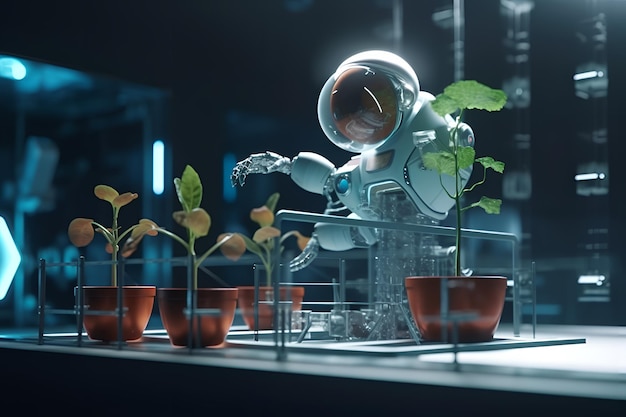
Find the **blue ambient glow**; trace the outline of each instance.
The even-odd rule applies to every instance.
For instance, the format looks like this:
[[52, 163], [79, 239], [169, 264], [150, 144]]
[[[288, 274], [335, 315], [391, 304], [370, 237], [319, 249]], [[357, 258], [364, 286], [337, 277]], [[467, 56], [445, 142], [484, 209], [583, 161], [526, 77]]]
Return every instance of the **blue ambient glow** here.
[[225, 202], [235, 202], [237, 194], [236, 192], [236, 188], [232, 186], [231, 181], [231, 174], [233, 169], [236, 164], [236, 159], [234, 153], [226, 153], [223, 158], [223, 198]]
[[0, 215], [0, 300], [4, 299], [12, 282], [16, 272], [21, 262], [21, 257], [4, 218]]
[[156, 140], [153, 144], [153, 159], [152, 163], [153, 169], [152, 184], [153, 191], [155, 195], [161, 195], [164, 190], [164, 143], [160, 140]]
[[15, 58], [9, 57], [0, 57], [0, 76], [10, 79], [15, 80], [20, 80], [24, 79], [27, 73], [26, 68], [22, 62]]

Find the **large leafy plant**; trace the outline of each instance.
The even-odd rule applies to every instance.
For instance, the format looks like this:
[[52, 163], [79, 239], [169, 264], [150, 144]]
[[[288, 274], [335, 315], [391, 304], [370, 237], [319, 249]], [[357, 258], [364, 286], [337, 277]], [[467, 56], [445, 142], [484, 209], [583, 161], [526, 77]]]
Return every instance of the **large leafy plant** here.
[[[506, 94], [501, 90], [492, 88], [473, 80], [463, 80], [452, 83], [431, 102], [432, 109], [441, 116], [456, 115], [455, 124], [450, 133], [450, 142], [448, 148], [434, 152], [426, 152], [423, 156], [423, 161], [426, 168], [435, 170], [439, 173], [441, 185], [449, 197], [455, 200], [456, 224], [456, 239], [455, 272], [457, 276], [461, 275], [461, 264], [462, 213], [470, 208], [479, 207], [489, 214], [499, 214], [502, 200], [482, 196], [479, 200], [461, 207], [461, 200], [464, 194], [473, 190], [480, 185], [485, 183], [488, 169], [503, 174], [505, 164], [489, 156], [477, 157], [473, 147], [461, 144], [459, 139], [462, 120], [468, 109], [486, 110], [490, 112], [499, 111], [503, 108], [507, 100]], [[470, 185], [462, 186], [460, 172], [475, 164], [482, 166], [482, 178]], [[442, 175], [448, 175], [455, 178], [455, 189], [450, 189], [443, 184]]]

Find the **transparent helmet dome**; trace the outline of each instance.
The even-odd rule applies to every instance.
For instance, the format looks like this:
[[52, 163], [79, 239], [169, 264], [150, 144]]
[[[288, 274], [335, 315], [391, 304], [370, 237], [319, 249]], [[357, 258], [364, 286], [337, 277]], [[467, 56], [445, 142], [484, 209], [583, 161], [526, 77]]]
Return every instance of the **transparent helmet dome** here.
[[366, 66], [355, 65], [347, 68], [335, 77], [328, 80], [323, 90], [327, 90], [327, 94], [320, 95], [319, 112], [320, 122], [329, 139], [337, 146], [346, 150], [354, 152], [361, 152], [379, 146], [392, 134], [400, 123], [401, 115], [397, 93], [397, 87], [387, 74], [383, 72], [377, 72]]

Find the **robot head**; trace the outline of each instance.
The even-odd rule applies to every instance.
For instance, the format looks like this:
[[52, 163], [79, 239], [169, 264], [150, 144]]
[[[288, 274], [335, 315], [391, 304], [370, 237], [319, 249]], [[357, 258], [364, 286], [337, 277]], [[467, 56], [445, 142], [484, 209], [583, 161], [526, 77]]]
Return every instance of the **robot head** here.
[[420, 105], [417, 99], [419, 92], [419, 81], [414, 71], [404, 59], [390, 52], [374, 50], [358, 53], [341, 63], [335, 72], [326, 82], [321, 91], [318, 103], [318, 117], [323, 131], [334, 144], [347, 151], [358, 153], [380, 146], [398, 129], [406, 112], [419, 111], [414, 107]]

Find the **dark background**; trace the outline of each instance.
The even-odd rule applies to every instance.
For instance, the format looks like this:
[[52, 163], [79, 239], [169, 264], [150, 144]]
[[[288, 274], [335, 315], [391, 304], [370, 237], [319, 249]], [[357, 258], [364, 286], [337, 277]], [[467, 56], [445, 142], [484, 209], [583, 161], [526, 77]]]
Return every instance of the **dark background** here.
[[[339, 63], [352, 54], [367, 49], [388, 49], [399, 53], [416, 69], [422, 89], [436, 94], [454, 79], [450, 32], [434, 24], [431, 14], [452, 1], [404, 1], [402, 43], [395, 42], [391, 37], [392, 1], [374, 0], [245, 0], [211, 1], [194, 0], [110, 1], [105, 2], [28, 0], [3, 4], [0, 31], [0, 51], [159, 89], [167, 96], [167, 111], [163, 112], [164, 134], [172, 160], [171, 174], [178, 177], [187, 163], [197, 168], [205, 187], [204, 207], [212, 214], [214, 235], [228, 228], [251, 228], [246, 216], [251, 207], [261, 205], [272, 191], [281, 190], [280, 208], [322, 212], [326, 201], [297, 188], [287, 177], [279, 174], [251, 178], [232, 203], [223, 202], [223, 154], [232, 151], [238, 160], [267, 149], [291, 157], [304, 150], [323, 154], [339, 167], [352, 155], [334, 147], [324, 136], [317, 121], [316, 106], [320, 88]], [[576, 167], [576, 122], [588, 116], [577, 111], [571, 76], [580, 57], [575, 34], [577, 25], [588, 15], [592, 2], [581, 0], [537, 0], [531, 17], [532, 141], [533, 197], [526, 209], [531, 219], [528, 229], [532, 246], [524, 265], [534, 261], [542, 268], [540, 302], [560, 306], [557, 315], [543, 317], [545, 321], [614, 324], [626, 323], [623, 299], [626, 293], [622, 270], [624, 204], [619, 189], [626, 175], [620, 156], [623, 149], [621, 119], [624, 65], [623, 52], [626, 2], [615, 0], [596, 1], [606, 12], [609, 27], [607, 58], [611, 74], [607, 114], [610, 149], [611, 193], [602, 199], [601, 209], [592, 214], [576, 209], [581, 203], [572, 180]], [[56, 177], [61, 196], [74, 202], [70, 209], [59, 200], [55, 212], [30, 217], [31, 228], [47, 232], [49, 237], [33, 238], [32, 247], [50, 245], [71, 218], [79, 215], [77, 206], [89, 204], [73, 193], [87, 193], [95, 183], [107, 182], [123, 190], [141, 187], [137, 171], [142, 153], [141, 145], [127, 138], [138, 136], [136, 125], [83, 137], [69, 137], [60, 143], [63, 157], [72, 161]], [[502, 39], [505, 30], [498, 0], [465, 1], [465, 77], [499, 88], [505, 75]], [[592, 215], [609, 226], [609, 253], [612, 281], [611, 302], [593, 305], [577, 303], [575, 278], [568, 265], [578, 256], [581, 228], [576, 228]], [[510, 118], [505, 114], [492, 119], [485, 115], [472, 116], [471, 122], [477, 133], [480, 152], [504, 160], [512, 157]], [[15, 180], [14, 114], [7, 109], [2, 121], [0, 174], [4, 183]], [[91, 154], [91, 169], [72, 175], [77, 159]], [[488, 183], [485, 193], [500, 193], [500, 179]], [[1, 210], [10, 216], [11, 203], [3, 200]], [[166, 205], [175, 205], [170, 183], [168, 198]], [[492, 228], [502, 227], [496, 220]]]

